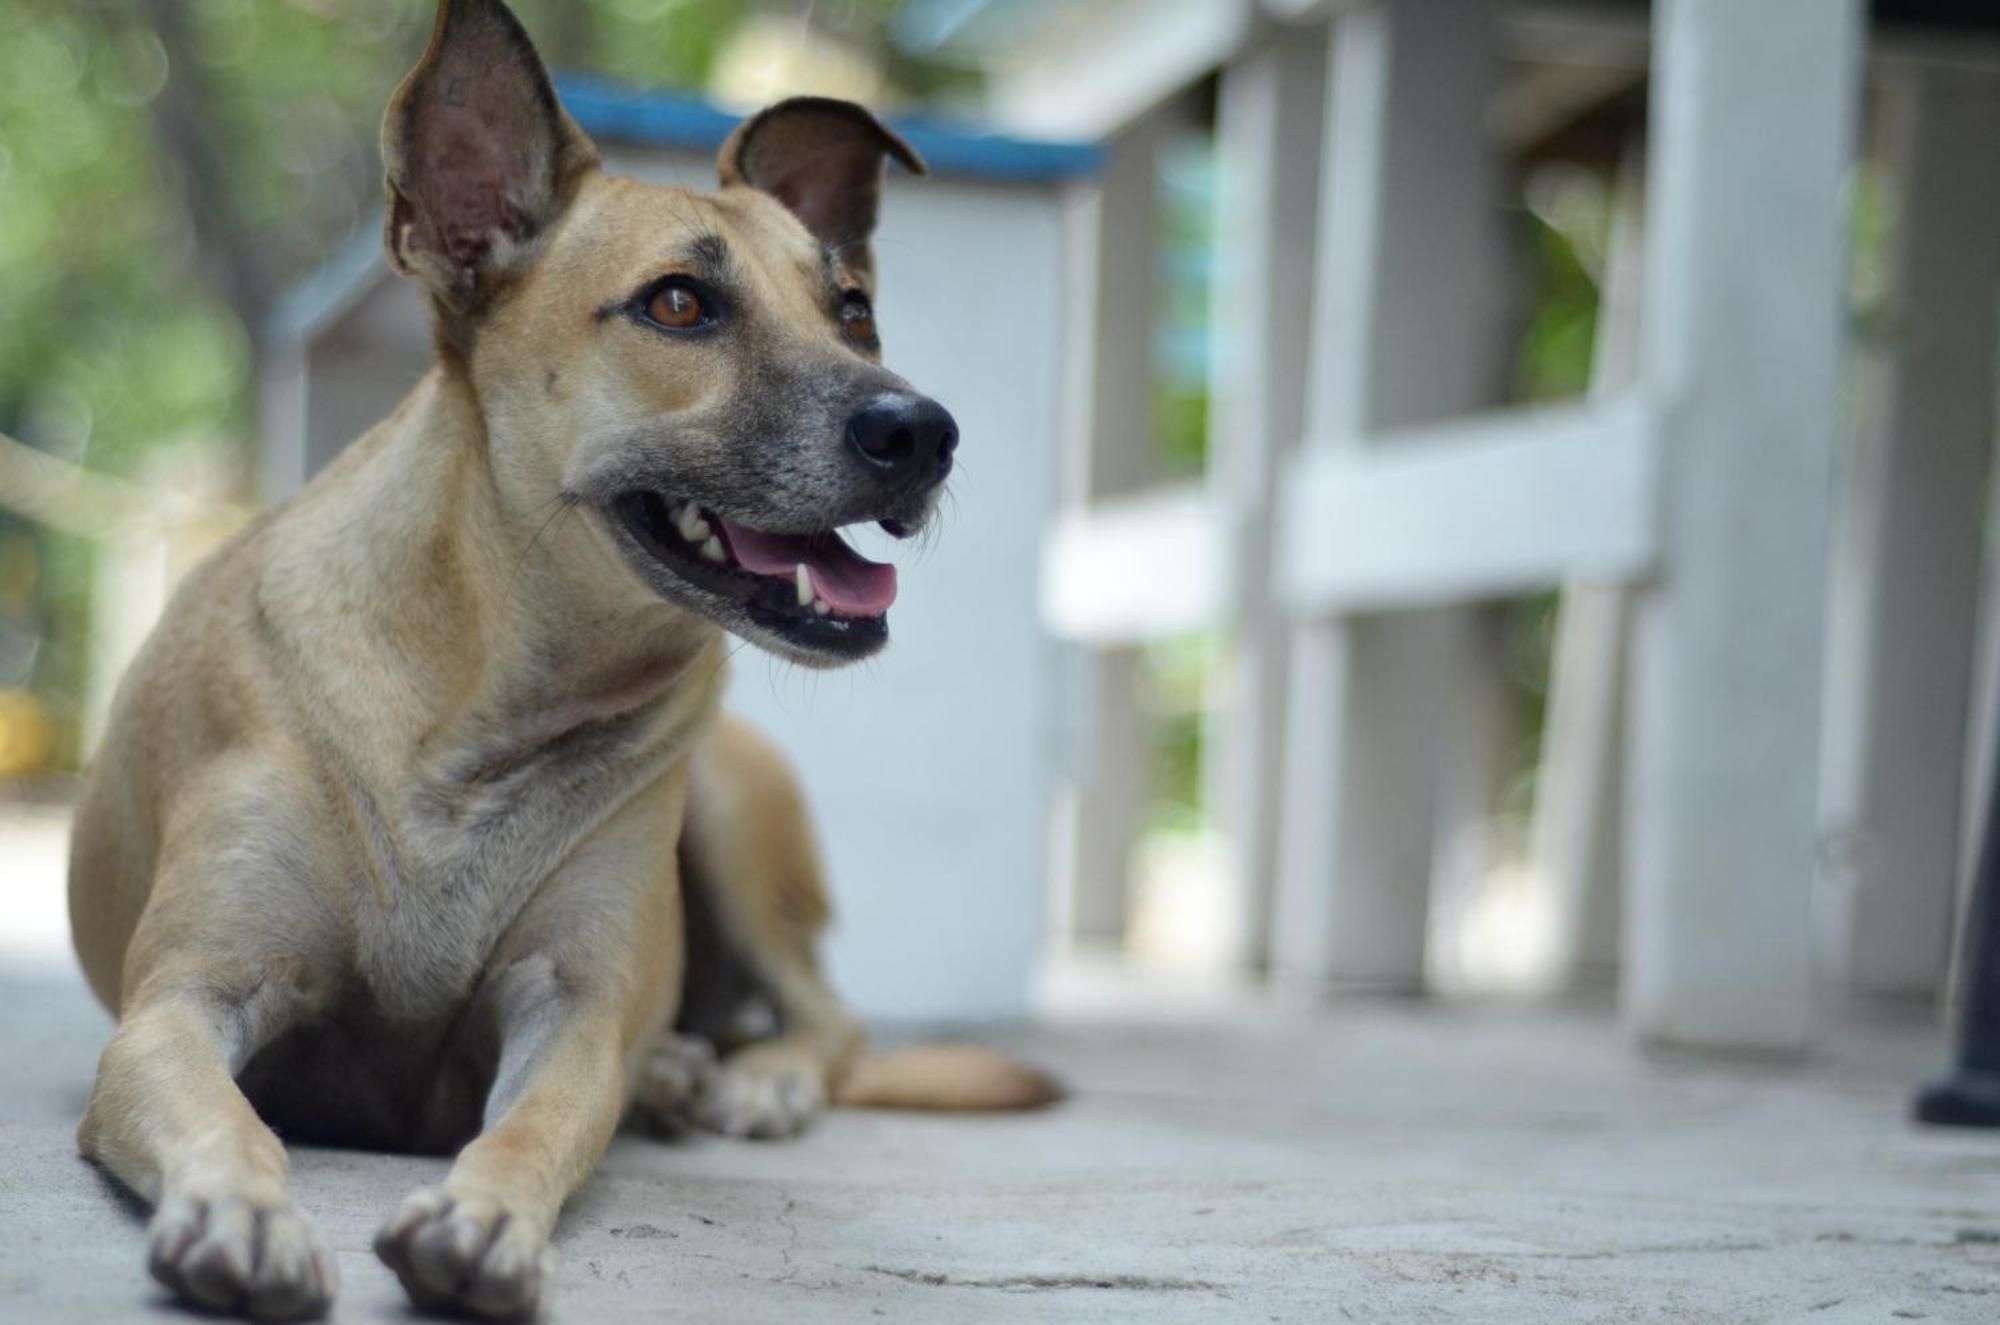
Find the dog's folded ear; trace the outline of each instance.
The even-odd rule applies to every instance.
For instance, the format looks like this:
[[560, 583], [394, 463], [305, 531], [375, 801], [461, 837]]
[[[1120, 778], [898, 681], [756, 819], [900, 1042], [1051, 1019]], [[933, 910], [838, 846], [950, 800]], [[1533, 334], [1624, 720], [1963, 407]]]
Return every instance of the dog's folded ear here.
[[428, 48], [389, 102], [381, 137], [387, 199], [384, 240], [390, 262], [399, 273], [417, 275], [456, 314], [476, 313], [495, 289], [533, 256], [535, 241], [567, 204], [578, 180], [596, 161], [595, 147], [559, 106], [545, 68], [520, 23], [500, 0], [440, 0]]
[[817, 97], [798, 97], [775, 104], [739, 125], [720, 149], [718, 167], [723, 186], [748, 185], [770, 194], [783, 203], [822, 243], [839, 252], [849, 265], [865, 270], [871, 265], [867, 242], [875, 228], [885, 161], [891, 157], [916, 176], [926, 174], [926, 167], [914, 149], [862, 107], [851, 102]]

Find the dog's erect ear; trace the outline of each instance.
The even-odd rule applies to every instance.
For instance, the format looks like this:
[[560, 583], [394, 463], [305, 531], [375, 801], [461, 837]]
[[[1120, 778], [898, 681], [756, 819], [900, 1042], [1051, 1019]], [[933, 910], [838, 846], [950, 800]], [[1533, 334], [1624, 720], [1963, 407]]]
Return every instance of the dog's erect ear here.
[[560, 108], [541, 60], [518, 21], [500, 0], [440, 0], [429, 46], [391, 100], [383, 125], [381, 143], [386, 179], [385, 243], [390, 261], [399, 273], [419, 275], [454, 312], [475, 313], [499, 282], [516, 273], [533, 253], [534, 241], [563, 210], [579, 176], [596, 161], [595, 147]]
[[719, 150], [719, 172], [723, 186], [748, 185], [775, 196], [824, 244], [839, 251], [848, 263], [866, 270], [870, 261], [866, 244], [876, 225], [885, 159], [892, 157], [916, 176], [927, 173], [923, 161], [907, 143], [858, 104], [826, 98], [802, 97], [780, 102], [739, 125]]

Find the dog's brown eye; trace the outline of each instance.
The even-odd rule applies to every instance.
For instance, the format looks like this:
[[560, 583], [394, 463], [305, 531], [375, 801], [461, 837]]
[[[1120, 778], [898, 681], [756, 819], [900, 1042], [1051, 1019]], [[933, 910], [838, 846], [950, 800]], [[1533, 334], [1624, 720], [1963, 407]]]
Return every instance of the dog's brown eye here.
[[865, 295], [855, 292], [846, 296], [840, 309], [840, 318], [843, 330], [848, 337], [863, 344], [871, 344], [878, 338], [872, 307]]
[[664, 327], [679, 329], [691, 328], [700, 324], [706, 314], [703, 303], [693, 290], [681, 284], [669, 284], [656, 291], [648, 301], [646, 312], [649, 319]]

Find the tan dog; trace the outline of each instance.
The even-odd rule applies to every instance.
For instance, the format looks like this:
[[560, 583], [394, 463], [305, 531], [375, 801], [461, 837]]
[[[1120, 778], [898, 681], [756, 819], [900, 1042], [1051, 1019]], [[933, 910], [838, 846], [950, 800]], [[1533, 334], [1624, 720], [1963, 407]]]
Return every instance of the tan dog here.
[[977, 1051], [939, 1050], [853, 1064], [860, 1034], [815, 962], [827, 905], [797, 788], [768, 746], [717, 714], [729, 630], [811, 666], [861, 657], [883, 644], [895, 573], [847, 550], [834, 528], [874, 520], [907, 535], [927, 519], [957, 442], [950, 415], [879, 365], [868, 245], [886, 156], [921, 171], [913, 151], [856, 106], [821, 100], [788, 101], [743, 124], [721, 151], [721, 191], [707, 196], [612, 178], [558, 104], [531, 44], [498, 0], [444, 0], [427, 52], [396, 93], [384, 126], [390, 260], [431, 292], [439, 361], [409, 398], [296, 498], [222, 549], [192, 576], [126, 681], [77, 821], [70, 888], [77, 948], [94, 990], [119, 1016], [79, 1132], [81, 1150], [153, 1204], [151, 1271], [194, 1304], [269, 1319], [323, 1313], [335, 1289], [333, 1264], [289, 1197], [282, 1132], [297, 1139], [459, 1153], [442, 1187], [414, 1192], [376, 1242], [418, 1306], [513, 1318], [534, 1312], [550, 1275], [549, 1230], [633, 1103], [653, 1121], [767, 1136], [794, 1131], [827, 1100], [970, 1108], [1033, 1105], [1051, 1094], [1039, 1076]]

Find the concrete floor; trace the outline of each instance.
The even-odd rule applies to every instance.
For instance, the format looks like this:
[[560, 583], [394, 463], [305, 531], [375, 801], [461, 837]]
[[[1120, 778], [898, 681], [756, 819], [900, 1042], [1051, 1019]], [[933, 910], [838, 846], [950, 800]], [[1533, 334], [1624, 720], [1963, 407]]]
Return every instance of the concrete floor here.
[[[2000, 1137], [1918, 1131], [1903, 1119], [1909, 1085], [1941, 1062], [1942, 1043], [1921, 1027], [1849, 1033], [1805, 1065], [1723, 1064], [1637, 1054], [1596, 1014], [1359, 1003], [1308, 1016], [1233, 1011], [1076, 1013], [1024, 1037], [1021, 1045], [1072, 1082], [1076, 1098], [1047, 1115], [982, 1119], [839, 1114], [793, 1144], [621, 1140], [558, 1232], [564, 1264], [553, 1319], [599, 1325], [628, 1321], [1140, 1321], [1815, 1322], [2000, 1320]], [[55, 965], [0, 970], [0, 1321], [99, 1325], [171, 1316], [141, 1268], [140, 1214], [71, 1152], [70, 1137], [107, 1024], [74, 977]], [[341, 1322], [409, 1321], [394, 1282], [367, 1250], [374, 1227], [407, 1188], [439, 1177], [438, 1161], [305, 1150], [295, 1156], [297, 1193], [341, 1257]]]

